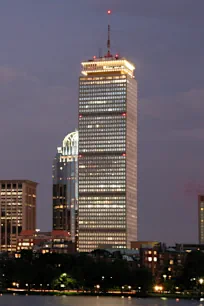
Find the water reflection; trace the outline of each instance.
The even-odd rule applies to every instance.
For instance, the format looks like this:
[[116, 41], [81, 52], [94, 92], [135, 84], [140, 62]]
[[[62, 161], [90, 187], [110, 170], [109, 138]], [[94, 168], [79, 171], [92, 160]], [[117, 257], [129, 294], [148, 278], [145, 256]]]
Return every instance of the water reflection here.
[[197, 301], [183, 300], [179, 300], [179, 301], [167, 299], [168, 300], [156, 299], [142, 299], [115, 297], [100, 297], [102, 296], [94, 297], [79, 297], [69, 296], [71, 297], [63, 296], [59, 297], [53, 296], [54, 297], [42, 296], [20, 296], [4, 295], [0, 297], [0, 305], [5, 306], [49, 306], [204, 306], [204, 302]]

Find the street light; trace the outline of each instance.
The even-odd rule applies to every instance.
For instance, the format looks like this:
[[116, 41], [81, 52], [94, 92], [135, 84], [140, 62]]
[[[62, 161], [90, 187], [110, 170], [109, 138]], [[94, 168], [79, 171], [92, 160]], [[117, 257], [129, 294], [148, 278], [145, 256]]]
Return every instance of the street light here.
[[204, 279], [203, 278], [199, 278], [201, 279], [198, 279], [198, 281], [200, 285], [200, 296], [202, 293], [202, 286], [204, 282]]
[[163, 291], [163, 287], [161, 286], [156, 285], [154, 288], [155, 292], [159, 292]]
[[99, 293], [100, 286], [101, 285], [97, 284], [96, 287]]
[[165, 274], [163, 275], [164, 281], [166, 281], [167, 275]]

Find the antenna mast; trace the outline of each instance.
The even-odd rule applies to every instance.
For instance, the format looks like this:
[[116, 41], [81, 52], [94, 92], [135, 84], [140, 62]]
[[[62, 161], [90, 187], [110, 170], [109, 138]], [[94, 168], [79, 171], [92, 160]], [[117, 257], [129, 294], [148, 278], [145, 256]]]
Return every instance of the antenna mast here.
[[[108, 35], [107, 46], [108, 52], [107, 53], [107, 57], [111, 57], [110, 48], [111, 44], [110, 39], [110, 30], [111, 30], [110, 26], [110, 22], [109, 21], [108, 28]], [[111, 15], [111, 10], [109, 10], [107, 11], [108, 15]]]

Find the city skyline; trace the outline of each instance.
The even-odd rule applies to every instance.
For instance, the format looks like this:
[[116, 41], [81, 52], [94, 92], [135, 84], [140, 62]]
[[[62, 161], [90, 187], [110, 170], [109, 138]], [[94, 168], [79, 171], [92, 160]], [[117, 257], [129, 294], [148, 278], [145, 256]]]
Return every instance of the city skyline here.
[[[202, 28], [204, 24], [202, 13], [204, 6], [203, 2], [198, 0], [196, 6], [190, 1], [172, 1], [168, 3], [159, 0], [152, 4], [147, 1], [135, 1], [135, 3], [120, 1], [105, 1], [101, 4], [97, 1], [69, 1], [52, 2], [45, 0], [40, 5], [28, 0], [20, 0], [21, 5], [9, 0], [1, 6], [0, 14], [3, 42], [0, 52], [0, 80], [2, 107], [1, 120], [3, 127], [0, 133], [0, 137], [3, 149], [0, 156], [1, 172], [1, 179], [25, 178], [39, 182], [38, 217], [38, 226], [43, 230], [51, 229], [52, 191], [51, 167], [57, 145], [66, 132], [72, 131], [77, 125], [77, 87], [81, 60], [98, 54], [100, 48], [105, 49], [107, 17], [106, 12], [108, 7], [114, 11], [111, 19], [113, 35], [113, 52], [126, 55], [137, 65], [137, 77], [139, 84], [139, 203], [139, 239], [166, 241], [170, 243], [175, 241], [192, 242], [197, 241], [197, 184], [203, 185], [204, 177], [199, 171], [203, 161], [203, 122], [202, 118], [204, 87]], [[193, 183], [190, 192], [188, 188], [189, 182]], [[83, 28], [78, 20], [84, 21]]]

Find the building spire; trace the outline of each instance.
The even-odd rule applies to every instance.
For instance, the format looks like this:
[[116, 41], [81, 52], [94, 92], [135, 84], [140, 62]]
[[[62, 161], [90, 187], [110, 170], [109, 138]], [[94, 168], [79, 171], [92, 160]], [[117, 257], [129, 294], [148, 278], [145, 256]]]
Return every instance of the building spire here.
[[[107, 53], [107, 57], [110, 57], [111, 56], [110, 49], [111, 45], [110, 38], [110, 23], [109, 21], [108, 28], [108, 35], [107, 46], [108, 52]], [[107, 12], [109, 16], [111, 14], [111, 10], [109, 10]]]
[[108, 38], [107, 43], [108, 53], [110, 53], [110, 25], [108, 25]]

